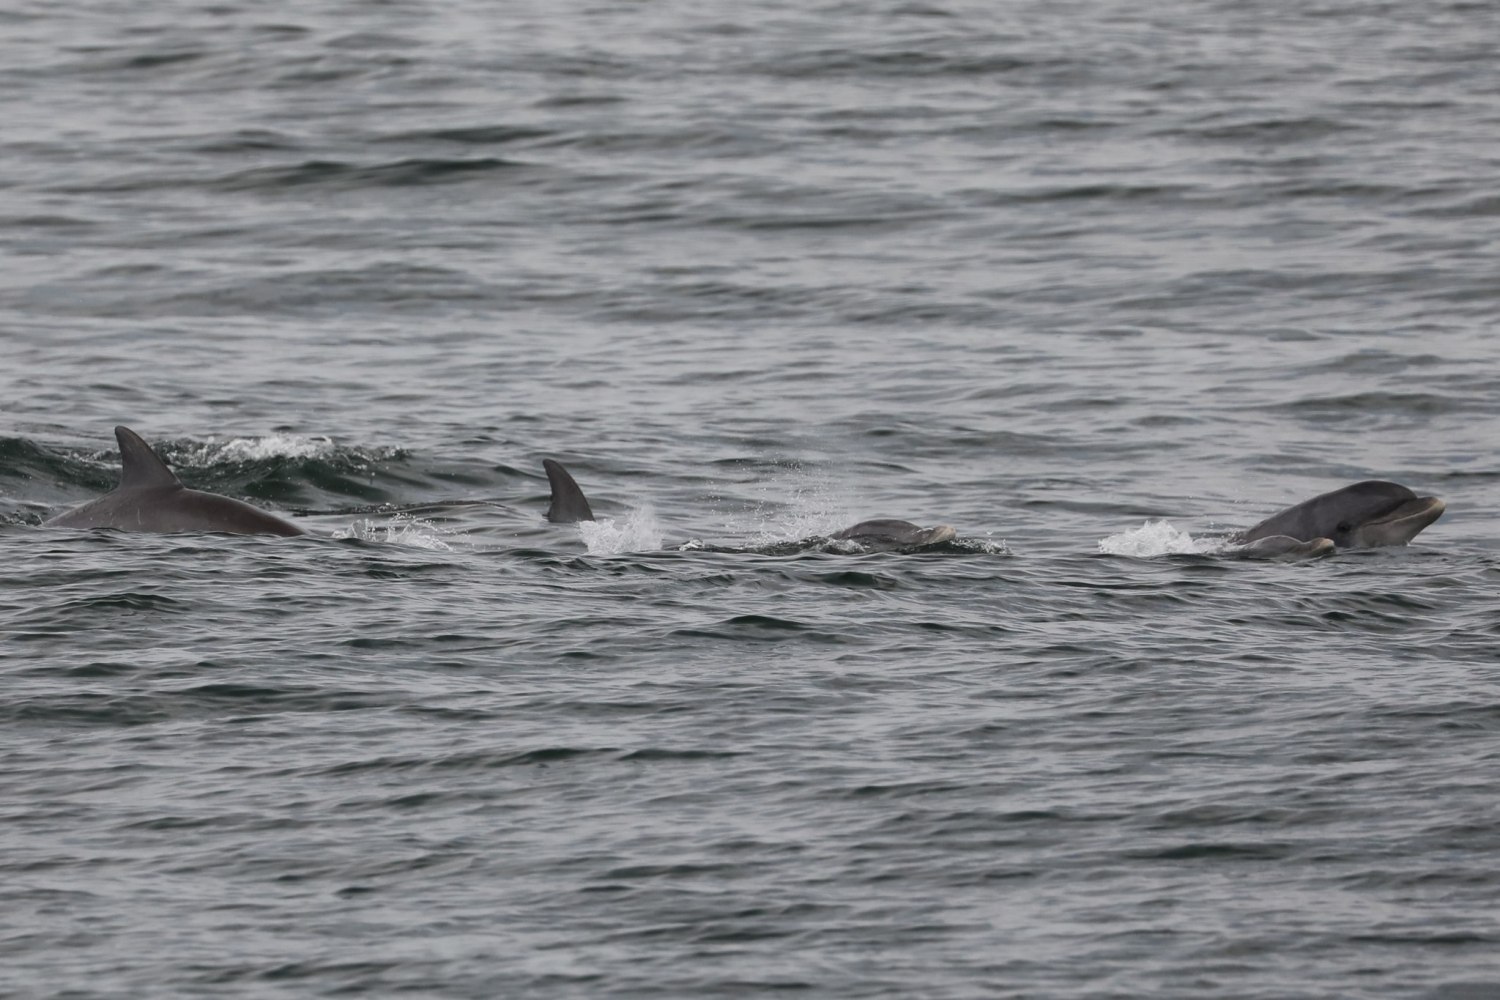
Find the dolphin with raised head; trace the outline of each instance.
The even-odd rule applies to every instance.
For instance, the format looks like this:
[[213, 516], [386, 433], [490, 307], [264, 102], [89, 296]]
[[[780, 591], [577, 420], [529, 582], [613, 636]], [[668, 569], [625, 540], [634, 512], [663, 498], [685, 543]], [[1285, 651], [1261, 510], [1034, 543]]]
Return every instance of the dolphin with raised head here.
[[[836, 540], [848, 540], [868, 548], [909, 548], [930, 545], [953, 540], [958, 532], [947, 524], [926, 529], [907, 521], [895, 519], [871, 519], [851, 526], [834, 533], [829, 537]], [[550, 485], [550, 504], [545, 516], [551, 521], [565, 523], [595, 520], [588, 501], [574, 479], [561, 464], [549, 458], [542, 460]]]
[[114, 429], [121, 451], [122, 471], [119, 485], [113, 491], [44, 522], [44, 526], [71, 528], [99, 528], [160, 533], [210, 532], [296, 536], [308, 533], [303, 529], [257, 507], [233, 498], [186, 488], [144, 440], [130, 429], [119, 425]]
[[1320, 495], [1275, 514], [1249, 529], [1231, 537], [1231, 541], [1270, 553], [1278, 549], [1289, 550], [1293, 545], [1326, 541], [1336, 548], [1357, 548], [1404, 545], [1441, 516], [1445, 508], [1443, 501], [1434, 497], [1420, 497], [1410, 489], [1394, 482], [1371, 480], [1358, 483]]

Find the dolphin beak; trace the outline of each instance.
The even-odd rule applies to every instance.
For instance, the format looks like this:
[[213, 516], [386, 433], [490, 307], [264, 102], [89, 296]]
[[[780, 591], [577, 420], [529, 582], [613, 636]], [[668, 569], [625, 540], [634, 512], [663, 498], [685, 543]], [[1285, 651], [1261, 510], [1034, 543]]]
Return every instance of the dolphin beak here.
[[1435, 497], [1421, 497], [1403, 502], [1377, 519], [1360, 526], [1358, 533], [1361, 545], [1404, 545], [1429, 525], [1436, 521], [1445, 510], [1445, 502]]

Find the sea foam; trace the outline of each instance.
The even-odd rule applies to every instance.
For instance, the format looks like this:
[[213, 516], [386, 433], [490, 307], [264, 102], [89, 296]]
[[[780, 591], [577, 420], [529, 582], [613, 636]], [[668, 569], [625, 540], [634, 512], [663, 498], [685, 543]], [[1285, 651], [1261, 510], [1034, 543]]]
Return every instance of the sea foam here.
[[1175, 527], [1168, 521], [1164, 519], [1156, 521], [1147, 521], [1139, 528], [1112, 535], [1098, 541], [1098, 549], [1101, 554], [1146, 558], [1171, 554], [1201, 554], [1217, 552], [1223, 548], [1223, 543], [1220, 539], [1196, 540], [1189, 533]]
[[591, 555], [601, 555], [660, 550], [663, 545], [663, 531], [651, 507], [644, 507], [630, 511], [621, 517], [578, 522], [579, 534]]

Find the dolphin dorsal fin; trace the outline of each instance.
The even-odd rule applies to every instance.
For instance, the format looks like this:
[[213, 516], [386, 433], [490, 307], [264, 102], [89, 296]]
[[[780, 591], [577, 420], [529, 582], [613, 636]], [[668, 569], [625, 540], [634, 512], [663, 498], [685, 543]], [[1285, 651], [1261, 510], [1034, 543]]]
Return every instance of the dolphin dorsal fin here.
[[138, 434], [124, 426], [115, 426], [115, 434], [121, 450], [122, 471], [119, 489], [180, 486], [180, 482], [163, 461]]
[[546, 516], [550, 521], [568, 523], [582, 521], [591, 521], [595, 519], [588, 502], [575, 480], [561, 464], [551, 459], [543, 459], [543, 466], [549, 480], [551, 495]]

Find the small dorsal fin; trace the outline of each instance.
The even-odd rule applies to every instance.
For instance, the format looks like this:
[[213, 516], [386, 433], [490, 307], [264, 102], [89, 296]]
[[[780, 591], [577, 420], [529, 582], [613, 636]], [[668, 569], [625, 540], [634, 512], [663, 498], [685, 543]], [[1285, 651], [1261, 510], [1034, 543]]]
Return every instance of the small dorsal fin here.
[[162, 460], [138, 434], [124, 426], [115, 426], [115, 434], [121, 450], [122, 470], [119, 488], [143, 488], [181, 485], [177, 478]]
[[551, 495], [546, 517], [553, 522], [569, 523], [581, 521], [591, 521], [595, 519], [587, 500], [574, 479], [561, 464], [551, 459], [543, 459], [543, 466], [549, 480]]

